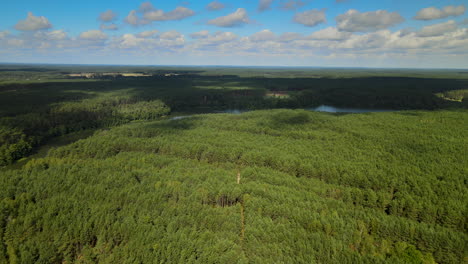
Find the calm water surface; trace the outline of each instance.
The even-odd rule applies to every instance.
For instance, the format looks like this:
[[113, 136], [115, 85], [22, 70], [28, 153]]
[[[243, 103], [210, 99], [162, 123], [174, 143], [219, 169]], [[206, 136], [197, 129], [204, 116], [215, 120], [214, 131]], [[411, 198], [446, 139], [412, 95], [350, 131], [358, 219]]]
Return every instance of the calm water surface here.
[[377, 112], [389, 112], [394, 111], [396, 110], [386, 109], [374, 109], [354, 108], [343, 108], [326, 105], [321, 105], [315, 108], [309, 108], [305, 110], [322, 112], [339, 113], [358, 113]]
[[[321, 112], [338, 113], [358, 113], [379, 112], [390, 112], [395, 111], [397, 110], [387, 109], [376, 109], [354, 108], [345, 108], [337, 107], [326, 105], [320, 105], [320, 106], [313, 108], [306, 108], [305, 110]], [[236, 114], [240, 114], [244, 112], [248, 112], [248, 110], [232, 109], [228, 109], [226, 110], [213, 112], [216, 113], [223, 113]], [[182, 116], [176, 116], [169, 118], [172, 120], [176, 120], [188, 118], [192, 116], [193, 115], [186, 115]]]

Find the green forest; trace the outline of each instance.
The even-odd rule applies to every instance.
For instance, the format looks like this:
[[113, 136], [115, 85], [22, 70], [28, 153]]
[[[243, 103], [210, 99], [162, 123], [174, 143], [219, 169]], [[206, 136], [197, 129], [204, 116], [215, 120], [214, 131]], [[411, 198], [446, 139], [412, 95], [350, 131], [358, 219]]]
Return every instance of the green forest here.
[[[401, 263], [466, 263], [468, 259], [468, 116], [467, 99], [468, 75], [455, 71], [410, 71], [331, 69], [278, 69], [142, 67], [0, 65], [0, 263]], [[307, 110], [322, 105], [369, 109], [368, 113], [326, 113]], [[91, 79], [70, 74], [95, 72]], [[141, 77], [125, 77], [130, 72], [141, 73]], [[372, 109], [385, 109], [389, 112], [372, 112]]]

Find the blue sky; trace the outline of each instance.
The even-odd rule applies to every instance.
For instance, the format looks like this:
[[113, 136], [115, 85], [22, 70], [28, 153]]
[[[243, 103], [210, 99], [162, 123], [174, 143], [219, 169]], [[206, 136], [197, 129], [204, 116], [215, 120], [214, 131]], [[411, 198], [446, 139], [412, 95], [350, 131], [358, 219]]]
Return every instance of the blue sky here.
[[150, 1], [58, 1], [15, 0], [3, 3], [0, 22], [0, 62], [76, 63], [93, 64], [205, 65], [260, 65], [283, 66], [371, 67], [460, 68], [468, 68], [468, 0], [392, 0], [369, 1], [347, 0], [250, 0], [230, 1], [226, 0]]

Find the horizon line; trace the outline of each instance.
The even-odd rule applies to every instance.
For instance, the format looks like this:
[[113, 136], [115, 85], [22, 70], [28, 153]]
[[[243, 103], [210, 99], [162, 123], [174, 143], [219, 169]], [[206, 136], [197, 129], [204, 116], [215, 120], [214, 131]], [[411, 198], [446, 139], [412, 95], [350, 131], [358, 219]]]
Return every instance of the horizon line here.
[[215, 67], [238, 68], [293, 68], [336, 69], [357, 69], [380, 70], [399, 70], [397, 69], [406, 70], [468, 70], [468, 68], [436, 68], [403, 67], [364, 67], [342, 66], [305, 66], [271, 65], [223, 65], [205, 64], [207, 65], [199, 64], [201, 65], [167, 64], [168, 65], [162, 64], [159, 65], [155, 64], [102, 64], [92, 63], [88, 64], [78, 63], [70, 63], [72, 64], [64, 63], [30, 62], [0, 62], [0, 65], [38, 65], [61, 66], [105, 66], [146, 67]]

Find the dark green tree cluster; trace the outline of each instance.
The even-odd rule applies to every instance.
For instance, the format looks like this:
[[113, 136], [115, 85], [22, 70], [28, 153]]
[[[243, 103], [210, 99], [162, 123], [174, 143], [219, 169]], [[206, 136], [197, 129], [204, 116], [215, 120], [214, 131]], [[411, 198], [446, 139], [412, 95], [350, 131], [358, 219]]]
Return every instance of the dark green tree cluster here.
[[29, 138], [21, 131], [17, 129], [7, 129], [3, 127], [0, 127], [0, 166], [13, 163], [12, 162], [25, 156], [31, 151], [33, 145], [30, 138]]
[[85, 99], [77, 102], [59, 103], [53, 104], [46, 110], [13, 116], [0, 118], [0, 166], [6, 165], [25, 156], [30, 153], [34, 146], [40, 145], [42, 143], [53, 137], [64, 135], [74, 132], [105, 127], [109, 127], [125, 123], [136, 120], [154, 120], [170, 113], [170, 108], [160, 100], [142, 101], [136, 101], [118, 97], [114, 98], [108, 98], [104, 97], [95, 99]]

